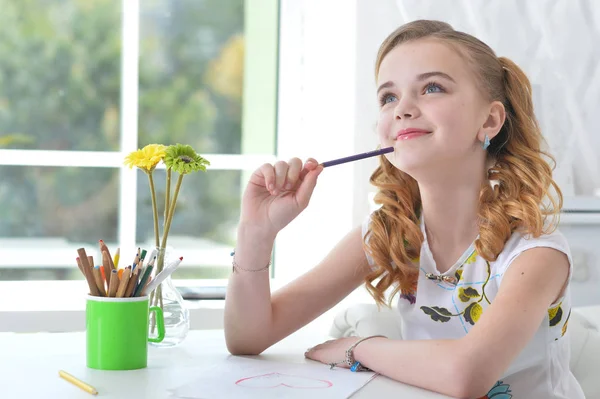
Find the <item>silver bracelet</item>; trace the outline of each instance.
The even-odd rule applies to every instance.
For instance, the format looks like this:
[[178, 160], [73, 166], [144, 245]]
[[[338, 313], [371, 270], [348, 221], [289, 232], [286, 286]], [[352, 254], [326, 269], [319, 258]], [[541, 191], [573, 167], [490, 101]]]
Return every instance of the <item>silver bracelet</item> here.
[[234, 250], [231, 254], [232, 258], [232, 273], [236, 273], [236, 270], [248, 272], [260, 272], [268, 270], [271, 264], [270, 260], [269, 263], [264, 267], [260, 269], [246, 269], [241, 267], [236, 263], [235, 258], [235, 252]]
[[387, 338], [386, 336], [380, 335], [374, 335], [372, 336], [366, 337], [359, 340], [346, 350], [346, 358], [342, 361], [331, 363], [329, 363], [331, 369], [332, 369], [340, 364], [346, 364], [350, 367], [351, 371], [368, 371], [371, 370], [363, 366], [358, 362], [354, 358], [353, 352], [357, 345], [364, 341], [368, 340], [368, 339], [381, 337], [382, 338]]

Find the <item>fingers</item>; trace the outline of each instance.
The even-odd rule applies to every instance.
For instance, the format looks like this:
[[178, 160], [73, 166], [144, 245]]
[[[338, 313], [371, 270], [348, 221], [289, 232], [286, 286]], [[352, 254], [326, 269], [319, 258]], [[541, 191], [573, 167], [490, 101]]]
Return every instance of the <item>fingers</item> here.
[[300, 180], [303, 180], [307, 173], [317, 168], [318, 164], [318, 162], [313, 158], [308, 158], [305, 163], [304, 167], [300, 173]]
[[[298, 158], [292, 158], [289, 162], [279, 161], [273, 165], [269, 164], [265, 164], [260, 167], [257, 176], [259, 178], [261, 174], [264, 179], [264, 185], [272, 195], [277, 195], [284, 191], [293, 190], [295, 187], [298, 191], [301, 185], [305, 187], [302, 191], [302, 198], [309, 196], [303, 200], [308, 204], [308, 200], [316, 183], [316, 178], [322, 169], [314, 158], [309, 158], [303, 166], [302, 161]], [[304, 184], [305, 179], [310, 173], [310, 178], [307, 184]]]
[[273, 190], [273, 194], [277, 194], [283, 190], [286, 179], [289, 166], [286, 162], [282, 161], [277, 161], [274, 166], [275, 172], [275, 189]]
[[287, 177], [285, 185], [285, 190], [291, 190], [296, 184], [300, 178], [300, 174], [302, 170], [302, 161], [298, 158], [293, 158], [288, 162], [289, 166], [287, 174]]
[[296, 192], [296, 199], [299, 206], [304, 210], [308, 205], [313, 192], [316, 185], [318, 176], [322, 172], [323, 168], [322, 166], [315, 165], [313, 169], [307, 172], [304, 178], [298, 188]]
[[268, 191], [272, 192], [275, 188], [275, 171], [273, 165], [266, 163], [259, 168], [259, 172], [261, 173], [264, 178], [264, 184]]

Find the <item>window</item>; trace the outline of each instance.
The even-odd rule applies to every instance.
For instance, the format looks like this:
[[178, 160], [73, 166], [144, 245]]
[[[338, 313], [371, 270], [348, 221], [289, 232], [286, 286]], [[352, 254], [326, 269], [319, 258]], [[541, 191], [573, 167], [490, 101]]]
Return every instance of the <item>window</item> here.
[[[229, 251], [233, 248], [241, 194], [249, 172], [262, 162], [272, 161], [275, 149], [278, 25], [278, 2], [239, 0], [74, 0], [18, 2], [1, 0], [0, 27], [3, 39], [0, 44], [0, 280], [60, 280], [83, 279], [75, 264], [76, 248], [83, 247], [98, 260], [97, 241], [102, 238], [113, 251], [119, 246], [124, 257], [134, 254], [134, 247], [152, 248], [153, 234], [149, 185], [144, 174], [121, 167], [126, 154], [149, 143], [187, 143], [212, 162], [209, 171], [185, 177], [168, 243], [186, 258], [173, 278], [196, 279], [224, 278], [230, 271]], [[164, 169], [155, 173], [158, 200], [164, 199]]]

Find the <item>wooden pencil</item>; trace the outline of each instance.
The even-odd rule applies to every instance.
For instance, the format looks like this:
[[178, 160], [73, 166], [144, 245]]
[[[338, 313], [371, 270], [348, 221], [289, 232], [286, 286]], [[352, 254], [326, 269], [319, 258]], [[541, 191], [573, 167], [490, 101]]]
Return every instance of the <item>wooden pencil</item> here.
[[89, 264], [88, 260], [87, 255], [84, 248], [79, 248], [77, 251], [84, 271], [84, 275], [88, 284], [90, 290], [90, 294], [94, 296], [100, 296], [100, 293], [97, 287], [93, 277], [93, 272]]
[[125, 292], [128, 287], [129, 280], [130, 278], [131, 269], [128, 265], [128, 267], [124, 269], [119, 285], [116, 295], [117, 298], [121, 298], [124, 297]]
[[93, 256], [88, 256], [88, 263], [89, 263], [91, 268], [94, 268], [95, 267], [94, 263]]
[[111, 273], [110, 274], [110, 280], [108, 294], [109, 297], [115, 297], [118, 288], [119, 282], [118, 274], [116, 269], [113, 269]]
[[83, 269], [83, 273], [90, 289], [90, 295], [96, 296], [100, 296], [100, 292], [94, 280], [94, 275], [89, 263], [88, 264], [87, 255], [84, 248], [80, 248], [76, 251], [79, 255], [79, 259], [81, 262], [81, 266]]
[[131, 297], [135, 288], [136, 288], [139, 272], [139, 268], [136, 268], [130, 275], [130, 280], [129, 280], [127, 288], [125, 292], [124, 297]]
[[117, 268], [118, 270], [118, 266], [120, 258], [120, 248], [117, 248], [116, 252], [114, 256], [113, 263], [116, 269]]
[[147, 289], [153, 278], [151, 275], [148, 279], [148, 280], [141, 291], [141, 292], [140, 296], [144, 296], [149, 294], [149, 292], [147, 292]]
[[138, 248], [132, 264], [136, 264], [137, 265], [139, 261], [140, 250], [139, 246]]
[[109, 259], [110, 255], [107, 251], [102, 251], [102, 264], [104, 271], [105, 278], [108, 286], [110, 280], [110, 276], [112, 269], [110, 265]]
[[102, 296], [106, 296], [106, 291], [104, 286], [104, 282], [99, 267], [94, 267], [93, 269], [93, 273], [95, 281], [101, 295]]
[[98, 391], [92, 386], [78, 379], [72, 375], [62, 370], [59, 370], [59, 376], [74, 385], [87, 392], [92, 395], [97, 395]]
[[111, 269], [115, 269], [115, 267], [110, 251], [108, 247], [104, 242], [105, 241], [101, 240], [99, 241], [100, 245], [100, 249], [102, 253], [103, 252], [106, 251], [108, 255], [108, 262]]
[[154, 266], [150, 265], [145, 269], [140, 281], [133, 294], [133, 296], [141, 296], [142, 290], [145, 286], [149, 277], [152, 272], [153, 267]]
[[85, 275], [85, 274], [81, 261], [79, 257], [76, 258], [77, 265], [81, 272], [81, 273]]

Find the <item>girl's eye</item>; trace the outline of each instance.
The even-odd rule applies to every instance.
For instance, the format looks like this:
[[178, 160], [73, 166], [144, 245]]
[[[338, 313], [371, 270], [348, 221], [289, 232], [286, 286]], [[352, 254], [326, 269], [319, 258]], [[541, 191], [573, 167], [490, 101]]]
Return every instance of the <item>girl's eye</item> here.
[[425, 87], [424, 93], [427, 94], [435, 93], [439, 93], [444, 92], [444, 89], [438, 84], [434, 82], [429, 82]]
[[383, 94], [380, 98], [380, 106], [383, 106], [387, 104], [392, 102], [397, 101], [397, 99], [395, 95], [388, 93], [387, 94]]

